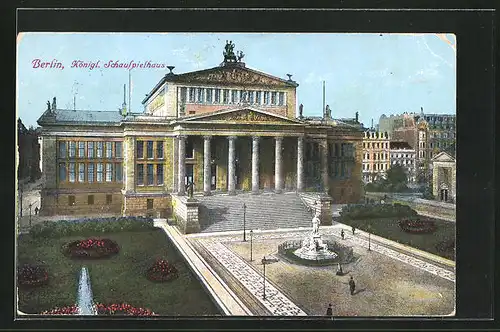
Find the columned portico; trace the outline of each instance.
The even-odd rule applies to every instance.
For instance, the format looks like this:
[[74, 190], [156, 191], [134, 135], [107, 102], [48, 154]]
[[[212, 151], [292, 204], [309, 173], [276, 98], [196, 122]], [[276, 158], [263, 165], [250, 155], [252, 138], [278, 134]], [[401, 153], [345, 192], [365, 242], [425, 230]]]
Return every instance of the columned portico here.
[[256, 136], [252, 137], [252, 193], [257, 194], [259, 191], [259, 145], [260, 137]]
[[275, 140], [275, 192], [277, 193], [281, 193], [283, 189], [282, 158], [283, 141], [283, 137], [276, 137]]
[[178, 141], [178, 186], [177, 191], [178, 195], [184, 195], [185, 193], [185, 175], [186, 171], [185, 166], [185, 154], [186, 136], [180, 135], [177, 137]]
[[236, 154], [235, 150], [236, 136], [229, 136], [228, 139], [229, 146], [228, 149], [228, 176], [227, 180], [228, 188], [228, 194], [233, 195], [235, 194], [235, 175], [236, 177], [235, 170], [235, 154]]
[[204, 195], [210, 195], [211, 193], [211, 160], [210, 162], [211, 156], [211, 136], [205, 136], [203, 137], [204, 141], [204, 162], [203, 166], [204, 172], [203, 171], [204, 177], [204, 182], [203, 180], [204, 187], [203, 192], [204, 190]]
[[297, 191], [299, 192], [303, 192], [304, 190], [304, 138], [302, 137], [298, 137], [297, 142]]

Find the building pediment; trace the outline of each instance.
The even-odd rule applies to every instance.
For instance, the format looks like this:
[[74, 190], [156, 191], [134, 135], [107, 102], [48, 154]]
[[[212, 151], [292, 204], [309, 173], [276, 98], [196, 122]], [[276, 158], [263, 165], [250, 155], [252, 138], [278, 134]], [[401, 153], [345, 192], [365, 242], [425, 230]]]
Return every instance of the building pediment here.
[[243, 123], [254, 124], [258, 123], [267, 124], [302, 124], [302, 122], [279, 115], [253, 108], [247, 107], [249, 108], [241, 108], [217, 111], [212, 113], [190, 116], [177, 121], [181, 123]]
[[441, 152], [432, 158], [432, 161], [435, 162], [454, 162], [457, 160], [447, 153], [443, 151], [444, 152]]
[[241, 85], [246, 86], [250, 85], [257, 86], [266, 86], [278, 88], [284, 88], [295, 87], [298, 85], [293, 81], [288, 81], [244, 67], [235, 65], [233, 66], [225, 65], [227, 66], [217, 67], [205, 70], [176, 75], [174, 80], [179, 83], [217, 85]]

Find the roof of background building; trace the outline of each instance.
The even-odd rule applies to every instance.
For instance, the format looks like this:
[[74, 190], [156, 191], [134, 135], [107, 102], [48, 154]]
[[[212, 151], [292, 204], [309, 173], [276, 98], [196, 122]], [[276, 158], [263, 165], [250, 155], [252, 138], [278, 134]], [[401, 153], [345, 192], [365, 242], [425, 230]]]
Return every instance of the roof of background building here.
[[391, 141], [390, 144], [390, 148], [391, 150], [406, 149], [412, 149], [408, 142], [404, 141]]
[[73, 123], [84, 124], [88, 123], [97, 124], [119, 124], [123, 118], [119, 111], [105, 111], [83, 110], [56, 109], [54, 112], [45, 111], [43, 115], [39, 118], [38, 123], [41, 125], [47, 123]]

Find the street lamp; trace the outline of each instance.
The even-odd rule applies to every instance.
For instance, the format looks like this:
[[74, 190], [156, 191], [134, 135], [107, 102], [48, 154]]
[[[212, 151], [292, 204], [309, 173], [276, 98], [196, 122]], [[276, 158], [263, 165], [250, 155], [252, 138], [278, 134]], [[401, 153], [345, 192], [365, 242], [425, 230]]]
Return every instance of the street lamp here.
[[246, 242], [246, 205], [247, 204], [243, 203], [243, 241]]
[[266, 299], [265, 288], [265, 283], [266, 279], [265, 272], [266, 271], [265, 267], [267, 262], [265, 256], [264, 256], [262, 260], [263, 270], [263, 297], [264, 301]]
[[250, 230], [250, 261], [253, 261], [253, 230]]
[[369, 224], [368, 229], [369, 233], [368, 234], [369, 239], [368, 244], [368, 251], [371, 251], [371, 228]]
[[32, 207], [33, 203], [30, 203], [29, 206], [29, 226], [31, 229], [32, 223], [32, 217], [31, 219], [32, 213]]

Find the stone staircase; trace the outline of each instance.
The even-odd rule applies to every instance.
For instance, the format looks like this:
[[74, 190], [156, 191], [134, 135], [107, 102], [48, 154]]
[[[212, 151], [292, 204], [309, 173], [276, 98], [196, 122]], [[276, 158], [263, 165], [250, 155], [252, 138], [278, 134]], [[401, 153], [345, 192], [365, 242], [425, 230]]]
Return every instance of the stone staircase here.
[[210, 196], [195, 196], [200, 201], [199, 212], [199, 219], [201, 232], [210, 232], [243, 230], [243, 203], [246, 203], [246, 230], [257, 229], [263, 230], [283, 228], [311, 227], [311, 213], [300, 197], [294, 192], [280, 194], [270, 193], [264, 193], [256, 195], [249, 193], [241, 193], [231, 196], [225, 194], [221, 194]]

